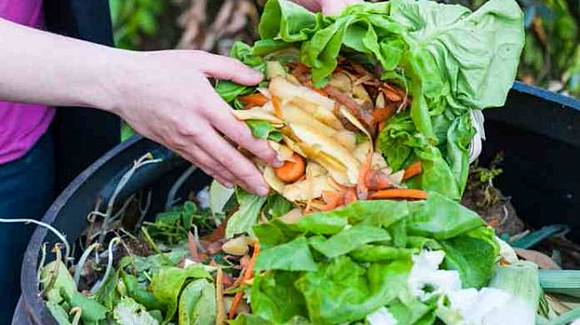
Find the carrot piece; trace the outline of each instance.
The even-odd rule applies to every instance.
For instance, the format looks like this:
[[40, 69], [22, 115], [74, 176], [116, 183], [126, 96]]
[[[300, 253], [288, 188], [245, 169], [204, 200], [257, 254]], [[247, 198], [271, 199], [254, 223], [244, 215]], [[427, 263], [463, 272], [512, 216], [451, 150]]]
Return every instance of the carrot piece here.
[[344, 197], [344, 204], [347, 205], [358, 200], [356, 190], [355, 192], [355, 188], [350, 188], [345, 192]]
[[385, 189], [387, 190], [382, 190], [374, 193], [370, 195], [370, 198], [374, 200], [380, 199], [403, 200], [427, 200], [427, 193], [421, 190], [411, 189]]
[[244, 96], [239, 98], [239, 100], [246, 108], [250, 108], [258, 106], [262, 106], [266, 104], [269, 100], [269, 99], [262, 94], [260, 93], [256, 93], [250, 95]]
[[372, 116], [373, 114], [373, 119], [375, 123], [380, 123], [385, 121], [392, 117], [396, 112], [396, 108], [392, 107], [386, 107], [384, 108], [378, 108], [373, 111]]
[[283, 118], [281, 106], [281, 102], [279, 97], [275, 96], [272, 97], [272, 102], [274, 110], [274, 115], [279, 118], [281, 119]]
[[[260, 251], [260, 247], [257, 241], [254, 245], [254, 250], [248, 266], [242, 277], [241, 288], [243, 289], [246, 281], [250, 280], [253, 276], [253, 272], [257, 257]], [[233, 301], [228, 314], [228, 319], [233, 319], [239, 306], [241, 303], [244, 294], [243, 290], [239, 290], [234, 297]]]
[[284, 182], [291, 183], [296, 181], [305, 174], [305, 164], [304, 159], [300, 156], [298, 154], [294, 153], [290, 160], [284, 162], [283, 166], [273, 169], [277, 177]]
[[403, 180], [407, 180], [416, 176], [422, 173], [422, 166], [421, 162], [416, 162], [412, 164], [405, 170]]
[[386, 173], [379, 171], [375, 171], [367, 175], [366, 180], [366, 185], [369, 190], [374, 190], [374, 191], [387, 189], [388, 188], [392, 186], [391, 182], [388, 177]]
[[322, 197], [326, 204], [321, 207], [320, 208], [321, 211], [329, 211], [334, 209], [342, 205], [344, 198], [344, 194], [343, 194], [339, 192], [333, 192], [325, 191], [322, 193]]

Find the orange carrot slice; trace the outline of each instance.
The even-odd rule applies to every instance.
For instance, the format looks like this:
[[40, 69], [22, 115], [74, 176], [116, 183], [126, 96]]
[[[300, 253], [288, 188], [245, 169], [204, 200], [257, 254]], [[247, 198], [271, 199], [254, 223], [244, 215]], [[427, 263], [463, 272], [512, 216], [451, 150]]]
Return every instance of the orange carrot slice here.
[[269, 99], [262, 94], [260, 93], [256, 93], [250, 95], [244, 96], [239, 98], [239, 100], [246, 108], [250, 108], [258, 106], [262, 106], [266, 104], [269, 100]]
[[321, 211], [328, 211], [333, 210], [342, 205], [344, 198], [344, 193], [334, 192], [325, 191], [321, 194], [323, 199], [326, 204], [321, 207], [320, 208]]
[[[257, 241], [254, 245], [253, 253], [248, 266], [242, 277], [241, 288], [243, 289], [245, 283], [253, 277], [254, 268], [260, 249], [258, 242]], [[238, 308], [241, 303], [244, 294], [243, 290], [239, 290], [234, 297], [233, 301], [228, 314], [228, 319], [233, 319], [235, 316]]]
[[373, 111], [372, 116], [373, 114], [373, 119], [375, 123], [380, 123], [386, 121], [396, 113], [396, 108], [392, 107], [386, 107], [384, 108], [377, 108], [377, 109]]
[[273, 169], [277, 177], [284, 182], [289, 183], [295, 182], [303, 176], [305, 172], [305, 164], [304, 159], [300, 156], [298, 154], [294, 153], [290, 160], [284, 162], [283, 166]]
[[427, 200], [427, 193], [421, 190], [411, 189], [385, 189], [387, 190], [382, 190], [374, 193], [370, 195], [370, 198], [374, 200], [382, 199], [393, 200]]
[[366, 185], [369, 190], [377, 191], [386, 189], [392, 186], [392, 184], [388, 177], [386, 173], [379, 171], [376, 171], [369, 173], [366, 178]]
[[422, 173], [422, 166], [421, 162], [416, 162], [412, 164], [405, 170], [403, 180], [407, 180], [416, 176]]

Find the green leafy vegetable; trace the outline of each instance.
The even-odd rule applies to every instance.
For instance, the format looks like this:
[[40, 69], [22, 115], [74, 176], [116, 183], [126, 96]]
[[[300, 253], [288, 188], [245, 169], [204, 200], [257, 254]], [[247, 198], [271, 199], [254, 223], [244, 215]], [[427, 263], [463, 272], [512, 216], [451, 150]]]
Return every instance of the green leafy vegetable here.
[[481, 218], [474, 212], [453, 201], [448, 199], [437, 193], [429, 193], [429, 198], [427, 201], [415, 204], [412, 215], [409, 220], [408, 225], [409, 232], [415, 235], [431, 237], [437, 239], [444, 239], [451, 238], [470, 230], [483, 226], [484, 224]]
[[381, 228], [363, 225], [358, 225], [344, 229], [339, 233], [324, 241], [320, 241], [311, 243], [314, 248], [329, 258], [340, 256], [348, 253], [359, 248], [368, 243], [382, 241], [388, 241], [390, 237], [387, 231]]
[[256, 278], [251, 290], [251, 298], [253, 315], [260, 317], [275, 324], [284, 324], [297, 316], [307, 317], [307, 311], [304, 299], [301, 292], [295, 287], [295, 283], [299, 277], [301, 273], [293, 272], [282, 272], [270, 273]]
[[134, 300], [130, 298], [123, 298], [115, 307], [113, 311], [113, 315], [116, 322], [120, 325], [156, 325], [160, 323], [148, 313], [144, 306], [140, 305]]
[[160, 270], [152, 279], [150, 286], [150, 290], [157, 300], [165, 306], [165, 323], [172, 319], [177, 309], [179, 295], [186, 282], [191, 279], [200, 279], [204, 278], [208, 279], [212, 279], [211, 275], [204, 270], [201, 266], [194, 266], [184, 269], [173, 267], [167, 267]]
[[439, 241], [445, 253], [444, 268], [459, 271], [463, 286], [466, 288], [480, 288], [487, 285], [493, 274], [499, 252], [499, 244], [496, 242], [493, 230], [482, 227], [451, 239]]
[[305, 237], [299, 237], [290, 242], [266, 249], [261, 252], [256, 262], [255, 270], [275, 270], [298, 271], [317, 271], [317, 266], [313, 259], [308, 243]]
[[341, 217], [335, 216], [328, 214], [316, 214], [301, 219], [297, 224], [298, 229], [304, 232], [319, 235], [333, 235], [338, 233], [346, 227], [348, 223], [347, 219]]
[[179, 299], [179, 325], [188, 325], [192, 324], [197, 325], [211, 325], [215, 324], [216, 314], [216, 297], [214, 285], [204, 279], [200, 279], [190, 282], [183, 290]]
[[296, 286], [304, 295], [310, 318], [314, 324], [335, 324], [346, 323], [362, 319], [382, 306], [408, 290], [406, 284], [406, 279], [411, 268], [411, 260], [394, 262], [390, 264], [373, 263], [368, 267], [363, 267], [356, 263], [346, 256], [341, 256], [324, 265], [316, 272], [311, 272], [306, 274], [296, 282]]
[[236, 235], [246, 233], [253, 235], [252, 228], [257, 222], [258, 217], [262, 208], [268, 198], [250, 194], [242, 190], [237, 190], [236, 194], [239, 205], [239, 209], [231, 217], [228, 221], [226, 229], [226, 238], [231, 238]]

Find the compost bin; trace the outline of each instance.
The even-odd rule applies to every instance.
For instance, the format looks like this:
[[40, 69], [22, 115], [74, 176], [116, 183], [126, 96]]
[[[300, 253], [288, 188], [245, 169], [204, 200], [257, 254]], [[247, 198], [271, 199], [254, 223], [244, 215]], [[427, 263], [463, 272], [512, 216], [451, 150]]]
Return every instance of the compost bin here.
[[[576, 217], [580, 208], [580, 152], [580, 102], [571, 98], [561, 96], [536, 88], [517, 83], [513, 87], [504, 108], [486, 110], [486, 141], [481, 159], [484, 163], [502, 151], [504, 156], [502, 167], [506, 173], [497, 180], [496, 185], [510, 197], [520, 216], [529, 226], [536, 227], [556, 223], [569, 225], [571, 229], [570, 239], [580, 241], [580, 220]], [[71, 242], [77, 239], [88, 225], [87, 216], [95, 207], [96, 201], [105, 207], [113, 195], [119, 201], [135, 193], [146, 193], [149, 204], [145, 218], [151, 218], [175, 198], [182, 197], [186, 190], [201, 189], [211, 180], [199, 171], [191, 173], [187, 163], [166, 149], [146, 139], [135, 137], [111, 150], [76, 178], [57, 199], [43, 218], [44, 222], [52, 225], [64, 233]], [[54, 244], [58, 239], [39, 226], [35, 231], [26, 251], [22, 267], [21, 282], [22, 293], [12, 324], [57, 324], [45, 306], [37, 284], [37, 273], [42, 243]], [[161, 162], [143, 167], [134, 174], [121, 192], [114, 194], [114, 190], [124, 174], [132, 167], [134, 161], [149, 152]]]

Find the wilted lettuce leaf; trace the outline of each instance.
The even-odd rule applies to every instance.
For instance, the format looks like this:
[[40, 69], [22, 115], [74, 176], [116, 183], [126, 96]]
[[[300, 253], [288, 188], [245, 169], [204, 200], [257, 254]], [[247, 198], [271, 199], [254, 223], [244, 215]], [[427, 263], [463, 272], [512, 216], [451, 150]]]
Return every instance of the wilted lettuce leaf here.
[[356, 261], [361, 262], [383, 262], [392, 260], [403, 259], [410, 259], [412, 255], [417, 254], [421, 251], [419, 249], [415, 249], [394, 247], [383, 245], [373, 245], [369, 244], [361, 247], [351, 252], [349, 255], [351, 257]]
[[59, 325], [71, 325], [71, 323], [69, 319], [69, 316], [65, 309], [60, 305], [59, 304], [49, 300], [50, 301], [46, 301], [46, 306], [47, 308], [50, 312]]
[[407, 278], [411, 268], [411, 261], [398, 261], [388, 264], [374, 263], [366, 268], [352, 261], [349, 257], [342, 256], [331, 260], [321, 266], [317, 272], [308, 272], [296, 282], [296, 286], [304, 295], [310, 319], [314, 324], [337, 324], [353, 322], [362, 319], [382, 306], [408, 291], [407, 286]]
[[252, 314], [275, 324], [284, 324], [298, 316], [307, 317], [307, 311], [304, 299], [301, 292], [295, 287], [295, 283], [301, 274], [297, 272], [287, 272], [282, 271], [268, 273], [263, 276], [256, 277], [251, 290]]
[[[263, 73], [265, 72], [265, 63], [261, 57], [252, 54], [252, 48], [248, 45], [241, 42], [236, 42], [229, 53], [231, 57], [239, 60], [243, 63]], [[250, 87], [239, 85], [229, 81], [218, 81], [215, 87], [216, 92], [228, 103], [232, 104], [237, 97], [253, 93], [256, 87]]]
[[257, 224], [258, 217], [261, 210], [265, 203], [267, 198], [247, 193], [239, 188], [236, 192], [237, 200], [240, 208], [235, 212], [227, 222], [226, 231], [226, 238], [231, 238], [236, 235], [246, 233], [253, 234], [252, 227]]
[[447, 269], [458, 270], [464, 288], [480, 288], [487, 285], [491, 278], [496, 264], [499, 252], [499, 246], [495, 239], [494, 231], [488, 228], [481, 227], [456, 237], [446, 240], [439, 241], [445, 253], [444, 267]]
[[294, 207], [292, 203], [282, 196], [278, 194], [272, 194], [274, 195], [269, 195], [266, 203], [263, 210], [269, 218], [279, 218], [283, 216], [293, 209]]
[[170, 267], [162, 268], [158, 273], [153, 276], [150, 286], [150, 290], [157, 300], [165, 306], [165, 322], [170, 321], [174, 316], [177, 309], [179, 296], [184, 286], [188, 280], [195, 279], [200, 279], [204, 278], [208, 279], [212, 279], [211, 275], [205, 271], [202, 267], [193, 266], [185, 269], [174, 267]]
[[292, 319], [285, 323], [274, 323], [266, 320], [258, 316], [251, 314], [240, 314], [236, 319], [229, 322], [230, 325], [312, 325], [312, 323], [306, 319], [302, 317], [296, 317]]
[[311, 215], [301, 219], [297, 224], [297, 228], [301, 231], [307, 233], [318, 235], [333, 235], [338, 233], [346, 227], [348, 223], [347, 219], [342, 217], [331, 215], [333, 214], [321, 214], [317, 214]]
[[390, 304], [388, 310], [392, 314], [399, 324], [414, 324], [424, 317], [428, 314], [433, 312], [434, 308], [421, 302], [414, 298], [412, 299], [408, 299], [404, 302], [399, 299]]
[[258, 239], [260, 243], [261, 248], [264, 250], [270, 247], [286, 243], [301, 235], [301, 233], [295, 226], [287, 224], [277, 219], [275, 219], [267, 223], [258, 225], [253, 228], [254, 234]]
[[213, 325], [216, 321], [216, 313], [217, 313], [215, 288], [213, 284], [204, 279], [200, 279], [190, 282], [182, 291], [179, 298], [178, 319], [179, 325], [188, 325], [192, 324], [199, 325]]
[[341, 209], [329, 211], [330, 212], [322, 212], [309, 216], [309, 218], [317, 217], [320, 215], [324, 215], [330, 217], [336, 217], [343, 218], [353, 224], [360, 223], [371, 226], [384, 227], [388, 227], [398, 221], [406, 217], [409, 213], [408, 202], [404, 201], [382, 200], [376, 201], [357, 201]]
[[260, 139], [265, 140], [269, 140], [279, 142], [283, 139], [281, 132], [279, 131], [273, 126], [269, 122], [261, 120], [247, 120], [246, 123], [250, 129], [254, 137]]
[[347, 254], [359, 248], [368, 243], [377, 242], [384, 242], [390, 239], [389, 233], [385, 230], [377, 227], [362, 225], [356, 225], [345, 229], [326, 240], [311, 242], [312, 247], [327, 257], [332, 258]]
[[134, 300], [127, 297], [123, 297], [120, 301], [113, 309], [113, 316], [116, 322], [120, 325], [134, 325], [138, 324], [147, 325], [156, 325], [160, 323], [147, 312], [146, 308], [139, 304]]
[[306, 238], [302, 236], [297, 238], [290, 242], [263, 250], [258, 257], [255, 266], [256, 270], [274, 270], [297, 271], [313, 271], [317, 270], [317, 266], [313, 258]]
[[427, 201], [413, 204], [413, 212], [407, 224], [409, 232], [414, 235], [431, 237], [437, 239], [446, 239], [454, 237], [484, 225], [482, 219], [474, 212], [456, 202], [446, 198], [438, 193], [431, 192]]

